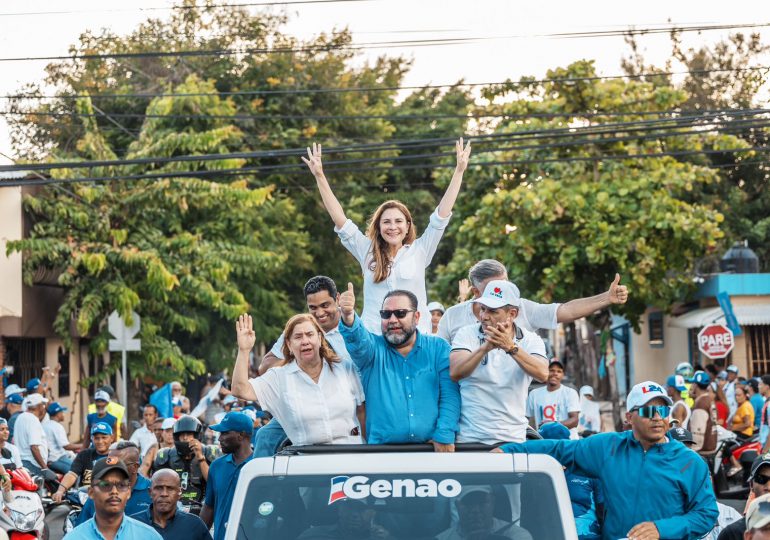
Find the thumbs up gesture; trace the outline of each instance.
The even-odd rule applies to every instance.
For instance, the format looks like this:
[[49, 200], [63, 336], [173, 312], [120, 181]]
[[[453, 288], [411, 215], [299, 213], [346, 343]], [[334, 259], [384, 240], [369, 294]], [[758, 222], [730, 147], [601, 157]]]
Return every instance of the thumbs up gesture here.
[[609, 300], [611, 304], [623, 304], [627, 302], [628, 298], [628, 288], [624, 285], [620, 285], [620, 276], [617, 272], [614, 280], [611, 284], [608, 293]]
[[353, 324], [355, 312], [355, 295], [352, 282], [351, 284], [349, 281], [347, 290], [340, 295], [339, 305], [343, 321], [346, 326], [350, 326]]

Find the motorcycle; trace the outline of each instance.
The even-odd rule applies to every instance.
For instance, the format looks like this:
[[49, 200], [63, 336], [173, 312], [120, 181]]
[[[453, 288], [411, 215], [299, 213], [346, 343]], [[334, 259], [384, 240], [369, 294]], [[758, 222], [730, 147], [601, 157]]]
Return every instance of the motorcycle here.
[[70, 510], [63, 524], [63, 531], [65, 535], [75, 528], [81, 511], [83, 507], [88, 499], [88, 486], [84, 486], [77, 489], [71, 489], [66, 493], [65, 498], [66, 502], [70, 506]]
[[[752, 463], [761, 452], [761, 445], [756, 436], [741, 442], [737, 441], [735, 435], [728, 432], [730, 434], [719, 438], [716, 450], [706, 458], [712, 474], [713, 484], [717, 498], [736, 499], [745, 499], [749, 493], [748, 479], [750, 475]], [[740, 473], [731, 476], [728, 473], [732, 467], [732, 455], [737, 459], [742, 469]]]
[[16, 469], [8, 471], [11, 478], [12, 488], [8, 501], [4, 498], [0, 515], [0, 528], [8, 534], [9, 540], [31, 540], [35, 539], [48, 540], [49, 534], [48, 526], [44, 521], [45, 515], [42, 502], [39, 494], [40, 484], [34, 480], [26, 469]]

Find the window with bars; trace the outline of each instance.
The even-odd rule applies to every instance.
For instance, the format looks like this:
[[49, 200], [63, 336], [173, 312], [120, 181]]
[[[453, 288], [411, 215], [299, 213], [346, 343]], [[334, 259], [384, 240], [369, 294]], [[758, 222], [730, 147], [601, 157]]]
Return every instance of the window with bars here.
[[754, 326], [745, 326], [746, 333], [748, 358], [752, 376], [761, 376], [766, 374], [770, 374], [770, 325], [758, 325]]

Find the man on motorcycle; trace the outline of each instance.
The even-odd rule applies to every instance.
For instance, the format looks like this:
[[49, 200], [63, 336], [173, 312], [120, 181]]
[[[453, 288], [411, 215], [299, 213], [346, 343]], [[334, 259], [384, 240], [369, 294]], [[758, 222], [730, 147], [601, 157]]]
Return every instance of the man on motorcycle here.
[[81, 486], [87, 486], [91, 484], [91, 479], [92, 471], [96, 462], [108, 455], [109, 448], [113, 440], [113, 431], [109, 424], [100, 422], [93, 425], [91, 432], [91, 439], [94, 446], [86, 448], [78, 453], [73, 461], [71, 469], [62, 479], [59, 487], [52, 497], [55, 502], [60, 503], [68, 490], [74, 486], [79, 480]]
[[153, 473], [161, 469], [171, 469], [177, 472], [180, 478], [182, 491], [181, 502], [197, 514], [204, 499], [210, 463], [221, 455], [217, 446], [209, 445], [203, 445], [200, 440], [202, 436], [203, 428], [199, 420], [189, 415], [184, 415], [178, 419], [174, 426], [174, 448], [164, 448], [159, 450], [152, 466]]

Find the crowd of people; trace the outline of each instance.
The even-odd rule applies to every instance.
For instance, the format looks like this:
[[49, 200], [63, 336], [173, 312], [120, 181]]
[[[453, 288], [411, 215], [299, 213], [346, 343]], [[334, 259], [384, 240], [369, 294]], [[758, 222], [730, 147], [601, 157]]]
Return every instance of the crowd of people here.
[[[49, 468], [64, 475], [54, 499], [59, 501], [75, 486], [88, 486], [89, 499], [68, 539], [183, 538], [223, 540], [239, 473], [250, 459], [273, 456], [284, 445], [427, 443], [437, 452], [453, 452], [460, 443], [484, 443], [499, 452], [548, 453], [564, 465], [580, 538], [698, 538], [719, 532], [720, 507], [716, 503], [707, 464], [699, 455], [714, 450], [718, 424], [745, 438], [759, 428], [766, 449], [769, 432], [765, 399], [770, 396], [770, 377], [743, 382], [734, 366], [709, 366], [696, 372], [686, 363], [663, 386], [649, 380], [635, 386], [627, 396], [626, 431], [603, 433], [601, 414], [591, 386], [576, 390], [562, 383], [566, 367], [559, 358], [550, 358], [539, 332], [627, 301], [628, 291], [617, 274], [604, 294], [544, 305], [523, 298], [501, 262], [485, 258], [471, 267], [460, 291], [459, 303], [446, 309], [438, 302], [428, 302], [425, 274], [450, 219], [471, 150], [461, 139], [456, 145], [457, 164], [448, 188], [421, 235], [406, 205], [390, 200], [375, 210], [364, 234], [346, 215], [323, 172], [321, 146], [315, 144], [305, 160], [341, 242], [360, 264], [363, 280], [362, 310], [356, 310], [358, 298], [351, 282], [341, 289], [327, 276], [313, 276], [303, 287], [308, 312], [291, 317], [277, 343], [256, 363], [253, 353], [257, 339], [249, 313], [235, 321], [237, 353], [230, 383], [212, 379], [194, 410], [180, 383], [172, 383], [173, 415], [163, 419], [153, 404], [144, 405], [141, 426], [129, 434], [125, 409], [108, 386], [95, 392], [82, 444], [71, 444], [62, 425], [65, 408], [46, 397], [49, 373], [22, 388], [5, 388], [7, 422], [0, 419], [0, 448], [4, 466], [23, 466], [38, 474]], [[758, 540], [770, 521], [763, 495], [770, 476], [770, 459], [752, 468], [751, 487], [757, 498], [741, 523]], [[543, 440], [527, 440], [528, 426], [540, 431]]]

